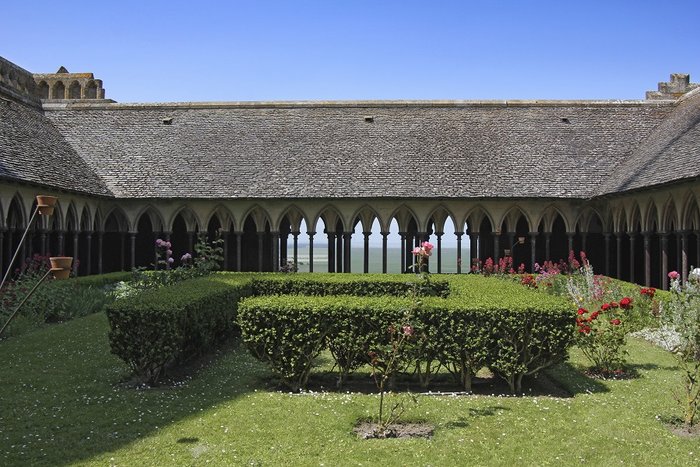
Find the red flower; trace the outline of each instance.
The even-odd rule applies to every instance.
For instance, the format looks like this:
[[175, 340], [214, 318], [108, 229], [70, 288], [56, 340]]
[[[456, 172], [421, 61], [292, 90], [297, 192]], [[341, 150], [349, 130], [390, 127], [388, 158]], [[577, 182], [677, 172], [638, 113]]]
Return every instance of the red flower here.
[[587, 310], [583, 308], [579, 308], [577, 312], [578, 315], [580, 315], [584, 314], [588, 312]]
[[611, 308], [610, 304], [606, 303], [602, 305], [601, 308], [602, 311], [607, 311]]
[[616, 318], [610, 321], [611, 324], [616, 326], [621, 324], [621, 323], [620, 319]]
[[610, 305], [610, 307], [614, 308], [618, 308], [619, 306], [617, 302], [611, 302]]
[[596, 311], [592, 313], [590, 318], [593, 320], [597, 318], [599, 314], [599, 313], [600, 312]]
[[626, 297], [622, 299], [619, 304], [621, 308], [626, 309], [628, 309], [632, 307], [632, 299], [628, 297]]

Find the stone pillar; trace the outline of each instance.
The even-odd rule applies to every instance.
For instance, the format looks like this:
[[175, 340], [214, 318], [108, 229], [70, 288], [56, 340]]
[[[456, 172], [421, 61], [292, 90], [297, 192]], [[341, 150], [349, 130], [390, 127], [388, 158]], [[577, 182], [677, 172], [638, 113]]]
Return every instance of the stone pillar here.
[[687, 282], [689, 269], [688, 258], [688, 231], [681, 231], [680, 234], [681, 256], [681, 261], [682, 277], [683, 283]]
[[264, 232], [256, 232], [258, 241], [258, 269], [257, 267], [258, 272], [262, 272], [264, 269], [264, 257], [263, 253], [264, 245]]
[[437, 272], [438, 274], [442, 273], [442, 250], [441, 239], [444, 233], [445, 232], [436, 232], [437, 244]]
[[700, 231], [696, 231], [695, 233], [696, 239], [696, 267], [700, 267]]
[[630, 244], [630, 273], [629, 282], [635, 283], [635, 246], [636, 234], [633, 232], [628, 233]]
[[131, 268], [132, 270], [136, 268], [136, 256], [135, 252], [136, 244], [136, 240], [137, 232], [130, 232], [130, 262]]
[[509, 256], [512, 258], [514, 254], [515, 232], [508, 232], [506, 233], [508, 245], [509, 249], [510, 247], [510, 252]]
[[230, 232], [226, 231], [222, 231], [221, 233], [223, 241], [223, 257], [224, 255], [223, 268], [225, 270], [229, 270], [229, 262], [228, 258], [229, 254], [229, 238]]
[[294, 231], [296, 232], [292, 232], [293, 238], [293, 260], [294, 264], [298, 269], [298, 237], [300, 233], [299, 231]]
[[92, 271], [92, 231], [86, 231], [86, 241], [87, 245], [86, 256], [86, 260], [87, 264], [85, 270], [87, 275], [91, 275]]
[[236, 271], [241, 272], [242, 270], [242, 238], [243, 232], [233, 232], [236, 240]]
[[351, 273], [351, 242], [352, 232], [346, 232], [343, 234], [344, 248], [344, 253], [343, 257], [344, 261], [344, 266], [343, 271], [346, 273]]
[[399, 232], [400, 237], [401, 241], [401, 261], [400, 265], [401, 269], [400, 272], [402, 273], [406, 272], [406, 236], [407, 236], [405, 232]]
[[328, 241], [327, 250], [327, 260], [328, 264], [327, 268], [329, 273], [335, 272], [335, 232], [327, 232]]
[[336, 232], [336, 272], [340, 273], [343, 272], [343, 268], [344, 264], [343, 261], [344, 255], [343, 242], [344, 238], [344, 234], [341, 230], [341, 232]]
[[126, 233], [124, 232], [120, 232], [120, 270], [123, 271], [125, 270], [126, 258]]
[[469, 233], [470, 243], [470, 253], [469, 264], [466, 266], [469, 272], [474, 261], [474, 259], [478, 259], [479, 257], [478, 245], [479, 241], [479, 232], [475, 233]]
[[615, 232], [616, 240], [616, 278], [622, 280], [622, 240], [623, 232]]
[[604, 236], [605, 260], [605, 275], [609, 277], [610, 275], [610, 240], [611, 234], [609, 233], [604, 233], [603, 236]]
[[192, 254], [194, 255], [194, 238], [195, 232], [193, 231], [189, 231], [187, 232], [188, 240], [188, 251]]
[[642, 232], [644, 249], [644, 258], [645, 280], [645, 286], [649, 287], [651, 284], [651, 232]]
[[64, 232], [66, 231], [60, 230], [57, 233], [57, 237], [58, 249], [57, 253], [60, 257], [65, 255], [65, 251]]
[[309, 237], [309, 272], [314, 272], [313, 257], [313, 253], [314, 249], [313, 244], [314, 234], [315, 236], [316, 232], [310, 232], [306, 231]]
[[389, 232], [381, 232], [382, 238], [382, 273], [387, 273], [388, 269], [388, 238]]
[[492, 234], [493, 238], [494, 252], [494, 257], [493, 259], [495, 263], [499, 263], [498, 262], [500, 258], [500, 232], [493, 232]]
[[581, 237], [581, 250], [587, 253], [587, 232], [582, 232], [580, 233]]
[[98, 255], [97, 260], [98, 274], [103, 274], [103, 240], [104, 232], [98, 231], [97, 234], [97, 246], [98, 244], [97, 253]]
[[279, 256], [280, 248], [280, 236], [279, 232], [271, 232], [272, 238], [272, 264], [273, 262], [272, 272], [278, 272], [280, 268], [280, 254]]
[[551, 237], [552, 233], [550, 232], [544, 232], [545, 244], [545, 259], [546, 261], [550, 261], [552, 260], [551, 255], [551, 248], [550, 250], [551, 242]]
[[463, 232], [459, 231], [460, 232], [455, 232], [455, 234], [457, 238], [457, 274], [461, 274], [462, 270], [462, 249], [461, 245]]
[[536, 255], [536, 244], [537, 240], [538, 232], [531, 232], [529, 233], [531, 244], [531, 251], [530, 272], [534, 273], [535, 271]]
[[41, 246], [40, 251], [42, 256], [46, 256], [47, 251], [46, 244], [47, 238], [47, 234], [46, 230], [42, 229], [40, 232], [40, 242]]
[[77, 230], [73, 232], [73, 250], [74, 254], [73, 267], [73, 272], [76, 277], [78, 274], [78, 263], [80, 259], [79, 256], [79, 231]]
[[368, 274], [369, 270], [369, 239], [372, 232], [370, 230], [369, 232], [365, 231], [366, 232], [363, 232], [364, 239], [364, 243], [363, 272]]
[[573, 250], [574, 248], [573, 242], [574, 240], [575, 232], [566, 232], [568, 249], [567, 254]]
[[668, 251], [668, 232], [659, 232], [661, 247], [661, 282], [663, 290], [668, 290]]

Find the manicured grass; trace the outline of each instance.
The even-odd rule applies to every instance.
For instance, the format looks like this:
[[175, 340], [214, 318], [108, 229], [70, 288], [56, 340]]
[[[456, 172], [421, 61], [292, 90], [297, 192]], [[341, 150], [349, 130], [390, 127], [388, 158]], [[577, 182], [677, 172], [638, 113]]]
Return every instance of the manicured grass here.
[[670, 433], [655, 417], [678, 415], [671, 393], [681, 378], [670, 355], [648, 344], [632, 340], [629, 346], [630, 360], [640, 374], [636, 379], [617, 381], [593, 381], [581, 375], [579, 366], [584, 362], [574, 349], [571, 361], [549, 372], [572, 391], [574, 397], [420, 396], [418, 405], [410, 409], [404, 418], [428, 421], [437, 427], [432, 440], [359, 440], [350, 432], [355, 421], [375, 414], [378, 399], [376, 395], [324, 393], [294, 395], [270, 389], [270, 372], [234, 343], [208, 366], [174, 387], [140, 390], [118, 384], [130, 373], [124, 364], [109, 353], [106, 318], [102, 313], [51, 326], [0, 343], [0, 359], [4, 366], [0, 374], [0, 465], [251, 465], [565, 465], [570, 464], [697, 465], [700, 461], [700, 440], [682, 439]]

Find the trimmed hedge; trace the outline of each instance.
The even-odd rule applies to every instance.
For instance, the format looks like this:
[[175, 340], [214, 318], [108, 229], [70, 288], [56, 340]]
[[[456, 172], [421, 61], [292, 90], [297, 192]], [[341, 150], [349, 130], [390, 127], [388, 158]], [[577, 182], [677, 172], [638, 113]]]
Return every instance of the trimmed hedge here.
[[112, 352], [130, 365], [137, 375], [150, 384], [156, 383], [166, 366], [174, 362], [182, 362], [211, 348], [234, 332], [237, 307], [240, 298], [251, 294], [249, 281], [241, 282], [205, 277], [181, 282], [175, 285], [145, 291], [135, 296], [116, 301], [106, 309], [110, 325], [109, 338]]
[[[369, 274], [360, 276], [356, 275], [323, 275], [307, 273], [308, 274], [292, 274], [286, 275], [274, 274], [254, 276], [252, 280], [253, 294], [257, 296], [268, 295], [307, 295], [316, 296], [339, 295], [370, 296], [395, 296], [399, 297], [411, 294], [416, 283], [416, 277], [412, 275], [401, 275]], [[431, 295], [445, 297], [449, 296], [449, 283], [444, 280], [430, 280], [430, 290], [419, 290], [420, 295]]]
[[[574, 327], [574, 311], [571, 304], [560, 298], [542, 295], [518, 285], [478, 276], [449, 280], [452, 293], [448, 299], [425, 298], [421, 307], [415, 314], [413, 324], [420, 339], [413, 350], [423, 384], [428, 382], [436, 362], [444, 366], [457, 375], [467, 391], [471, 388], [471, 377], [477, 370], [486, 365], [508, 382], [513, 392], [520, 392], [522, 378], [567, 358], [567, 351], [572, 342]], [[326, 348], [330, 350], [340, 370], [340, 382], [353, 370], [368, 361], [368, 351], [386, 343], [388, 326], [397, 323], [411, 304], [410, 300], [391, 297], [319, 296], [287, 296], [248, 297], [241, 303], [239, 318], [243, 339], [257, 358], [269, 364], [286, 385], [293, 389], [304, 388], [315, 357]]]

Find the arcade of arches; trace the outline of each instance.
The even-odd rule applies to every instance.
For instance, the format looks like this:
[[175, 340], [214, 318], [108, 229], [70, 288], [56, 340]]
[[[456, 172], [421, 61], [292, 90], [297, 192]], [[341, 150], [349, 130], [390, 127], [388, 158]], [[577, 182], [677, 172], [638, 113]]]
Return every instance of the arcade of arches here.
[[[74, 256], [76, 273], [82, 275], [124, 270], [152, 264], [155, 256], [154, 241], [158, 237], [171, 239], [176, 258], [193, 248], [197, 233], [206, 231], [211, 239], [219, 232], [224, 241], [225, 269], [237, 271], [273, 271], [288, 260], [296, 260], [298, 241], [309, 245], [309, 270], [314, 271], [314, 240], [321, 238], [328, 272], [351, 272], [352, 245], [363, 248], [362, 270], [352, 272], [368, 272], [370, 236], [382, 237], [382, 248], [371, 252], [381, 256], [382, 272], [388, 271], [387, 240], [390, 234], [400, 235], [402, 247], [400, 271], [411, 264], [410, 249], [420, 240], [429, 240], [436, 245], [437, 254], [431, 259], [430, 270], [438, 273], [443, 271], [442, 242], [450, 236], [457, 242], [457, 272], [467, 272], [473, 259], [499, 258], [511, 249], [515, 264], [523, 263], [530, 272], [535, 263], [565, 258], [570, 250], [585, 251], [597, 272], [644, 285], [668, 288], [667, 273], [673, 269], [687, 273], [691, 265], [700, 265], [700, 188], [693, 183], [590, 201], [529, 199], [521, 200], [413, 200], [409, 199], [269, 200], [108, 200], [47, 191], [60, 198], [55, 214], [48, 218], [39, 217], [30, 231], [22, 257], [36, 253]], [[4, 272], [32, 212], [36, 190], [28, 186], [5, 184], [0, 191], [0, 263]], [[471, 258], [460, 258], [463, 248], [468, 251]], [[525, 237], [525, 243], [516, 245], [518, 237]]]

